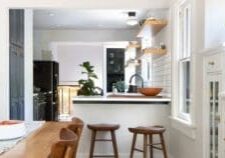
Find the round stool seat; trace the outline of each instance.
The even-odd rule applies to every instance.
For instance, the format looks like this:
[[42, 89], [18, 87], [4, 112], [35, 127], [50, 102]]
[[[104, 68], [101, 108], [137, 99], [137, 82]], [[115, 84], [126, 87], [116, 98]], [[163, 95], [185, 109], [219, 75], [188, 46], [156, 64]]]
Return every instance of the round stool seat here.
[[[166, 130], [163, 126], [156, 125], [158, 126], [140, 126], [133, 128], [128, 128], [128, 129], [132, 134], [133, 132], [133, 137], [131, 149], [130, 158], [134, 158], [134, 151], [143, 152], [143, 158], [147, 158], [147, 151], [149, 147], [150, 154], [150, 158], [153, 158], [154, 154], [153, 153], [153, 149], [161, 150], [163, 153], [164, 158], [168, 158], [167, 154], [166, 147], [163, 135]], [[136, 144], [137, 136], [138, 134], [143, 135], [143, 149], [140, 149], [136, 148]], [[154, 143], [153, 140], [153, 136], [156, 136], [154, 135], [158, 135], [160, 139], [159, 140], [160, 142], [158, 143]]]
[[[88, 124], [87, 127], [91, 130], [92, 134], [91, 141], [90, 149], [90, 153], [89, 158], [100, 157], [112, 157], [119, 158], [118, 150], [117, 145], [116, 137], [115, 132], [116, 132], [115, 130], [119, 129], [120, 125], [118, 124]], [[95, 141], [106, 142], [111, 141], [112, 143], [113, 151], [114, 155], [94, 155]], [[96, 136], [98, 132], [109, 132], [111, 135], [111, 139], [100, 138], [96, 138]]]
[[128, 128], [130, 132], [140, 134], [158, 134], [163, 133], [167, 130], [162, 126], [152, 126], [146, 127], [140, 126], [138, 127], [132, 128]]
[[101, 131], [111, 131], [116, 130], [120, 128], [120, 125], [118, 124], [88, 124], [87, 127], [92, 130]]

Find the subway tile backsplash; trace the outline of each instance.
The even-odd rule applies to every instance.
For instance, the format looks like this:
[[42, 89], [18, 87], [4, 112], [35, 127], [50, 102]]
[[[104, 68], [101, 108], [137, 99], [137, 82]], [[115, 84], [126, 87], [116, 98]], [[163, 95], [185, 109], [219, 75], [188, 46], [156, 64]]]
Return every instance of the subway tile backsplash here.
[[171, 96], [171, 92], [172, 78], [172, 74], [171, 59], [171, 55], [168, 51], [168, 54], [155, 58], [152, 59], [152, 86], [158, 87], [162, 87], [163, 89], [161, 93], [162, 94], [167, 96]]

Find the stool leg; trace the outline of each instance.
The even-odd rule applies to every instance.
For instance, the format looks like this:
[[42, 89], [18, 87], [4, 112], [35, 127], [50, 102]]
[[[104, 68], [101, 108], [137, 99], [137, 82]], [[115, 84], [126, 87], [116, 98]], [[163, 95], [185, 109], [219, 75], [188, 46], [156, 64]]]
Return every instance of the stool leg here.
[[147, 134], [144, 134], [144, 138], [143, 136], [144, 140], [143, 143], [144, 141], [143, 148], [143, 158], [147, 158], [147, 141], [148, 137], [147, 139]]
[[149, 136], [149, 143], [150, 147], [149, 145], [150, 151], [150, 158], [153, 158], [153, 147], [152, 149], [153, 139], [152, 140], [153, 137], [151, 133]]
[[160, 134], [160, 138], [162, 146], [164, 158], [167, 158], [167, 153], [164, 139], [163, 134]]
[[91, 142], [90, 149], [90, 153], [89, 158], [93, 158], [94, 151], [95, 143], [96, 136], [96, 132], [94, 129], [92, 132]]
[[133, 158], [134, 154], [134, 150], [136, 142], [137, 135], [138, 134], [134, 133], [132, 143], [131, 149], [130, 158]]
[[111, 131], [111, 134], [113, 147], [115, 158], [118, 158], [119, 157], [118, 154], [117, 141], [116, 140], [115, 131]]

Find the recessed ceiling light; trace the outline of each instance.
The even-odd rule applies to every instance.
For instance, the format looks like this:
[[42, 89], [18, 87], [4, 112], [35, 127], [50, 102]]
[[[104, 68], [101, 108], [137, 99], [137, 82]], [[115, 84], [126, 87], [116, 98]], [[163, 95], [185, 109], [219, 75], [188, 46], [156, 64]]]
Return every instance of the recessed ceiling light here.
[[56, 15], [53, 13], [48, 13], [48, 15], [52, 17]]

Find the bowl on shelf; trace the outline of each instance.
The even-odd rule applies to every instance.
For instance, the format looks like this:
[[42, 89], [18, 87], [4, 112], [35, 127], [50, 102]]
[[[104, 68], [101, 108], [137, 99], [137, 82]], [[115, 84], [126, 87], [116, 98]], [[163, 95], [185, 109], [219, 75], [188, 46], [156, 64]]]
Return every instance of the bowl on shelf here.
[[25, 123], [23, 121], [13, 120], [8, 120], [6, 121], [0, 121], [0, 140], [5, 140], [19, 138], [25, 135], [26, 134], [26, 130]]
[[159, 94], [162, 90], [162, 88], [150, 87], [146, 87], [144, 88], [140, 88], [139, 87], [138, 92], [146, 96], [155, 96]]

